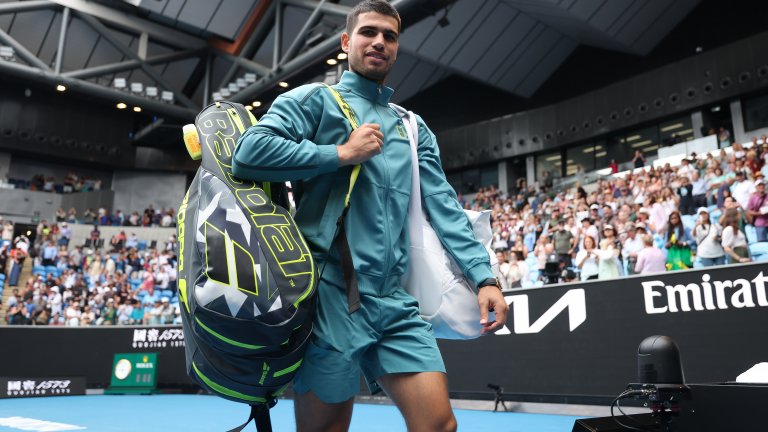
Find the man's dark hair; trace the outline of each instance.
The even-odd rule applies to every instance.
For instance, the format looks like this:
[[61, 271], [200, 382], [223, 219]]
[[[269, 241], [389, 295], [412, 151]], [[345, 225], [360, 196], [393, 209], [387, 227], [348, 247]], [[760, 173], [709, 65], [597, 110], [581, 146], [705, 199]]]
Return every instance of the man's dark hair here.
[[347, 33], [351, 34], [357, 23], [358, 16], [364, 13], [373, 12], [384, 15], [393, 17], [397, 20], [398, 26], [397, 30], [399, 35], [401, 31], [401, 22], [400, 17], [397, 11], [388, 1], [382, 0], [364, 0], [357, 4], [347, 15], [346, 28]]

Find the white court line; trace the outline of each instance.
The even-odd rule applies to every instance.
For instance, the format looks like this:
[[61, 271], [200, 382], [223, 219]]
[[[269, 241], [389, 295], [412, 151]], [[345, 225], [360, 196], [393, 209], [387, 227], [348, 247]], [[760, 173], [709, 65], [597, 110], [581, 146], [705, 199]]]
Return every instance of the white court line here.
[[5, 418], [0, 418], [0, 426], [4, 426], [25, 431], [48, 432], [68, 431], [77, 430], [82, 430], [87, 429], [84, 427], [61, 423], [52, 422], [41, 420], [22, 417], [7, 417]]

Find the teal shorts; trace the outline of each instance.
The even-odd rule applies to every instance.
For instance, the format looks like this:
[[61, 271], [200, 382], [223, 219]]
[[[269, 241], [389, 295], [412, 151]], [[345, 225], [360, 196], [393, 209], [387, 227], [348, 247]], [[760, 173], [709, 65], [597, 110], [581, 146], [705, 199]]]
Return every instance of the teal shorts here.
[[293, 388], [296, 393], [314, 392], [325, 403], [340, 403], [353, 397], [360, 391], [360, 371], [364, 374], [372, 394], [381, 391], [375, 380], [385, 375], [395, 373], [430, 372], [445, 372], [445, 367], [430, 324], [420, 319], [417, 301], [398, 285], [384, 296], [366, 294], [361, 288], [361, 309], [349, 315], [346, 294], [341, 282], [329, 281], [324, 277], [318, 287], [318, 307], [313, 335], [303, 362], [295, 378]]

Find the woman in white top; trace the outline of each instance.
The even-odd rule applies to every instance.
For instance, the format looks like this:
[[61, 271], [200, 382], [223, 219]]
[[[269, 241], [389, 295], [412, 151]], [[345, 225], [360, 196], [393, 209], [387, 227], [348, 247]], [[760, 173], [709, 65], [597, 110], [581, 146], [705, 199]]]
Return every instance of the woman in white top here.
[[735, 217], [727, 217], [725, 223], [722, 235], [722, 247], [726, 254], [727, 263], [743, 263], [750, 262], [749, 251], [748, 246], [744, 232], [739, 229], [739, 220]]
[[721, 265], [725, 263], [725, 253], [721, 244], [722, 228], [718, 223], [711, 223], [709, 212], [706, 207], [700, 207], [697, 213], [699, 217], [693, 230], [692, 234], [697, 244], [697, 255], [702, 266], [706, 267], [716, 265]]
[[598, 278], [598, 264], [599, 260], [597, 252], [595, 249], [595, 240], [590, 236], [585, 236], [582, 249], [577, 253], [575, 261], [580, 271], [580, 278], [582, 281], [596, 279]]

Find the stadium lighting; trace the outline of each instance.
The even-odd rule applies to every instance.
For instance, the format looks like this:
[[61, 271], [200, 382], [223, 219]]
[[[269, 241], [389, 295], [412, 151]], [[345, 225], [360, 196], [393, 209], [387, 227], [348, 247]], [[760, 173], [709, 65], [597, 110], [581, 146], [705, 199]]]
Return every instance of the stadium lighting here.
[[117, 108], [122, 110], [123, 109], [127, 108], [127, 105], [125, 103], [121, 102], [116, 105]]
[[251, 84], [255, 82], [256, 80], [256, 74], [254, 73], [246, 73], [244, 76], [246, 83]]
[[340, 60], [346, 60], [348, 57], [347, 53], [342, 52], [337, 55], [337, 59]]
[[252, 104], [252, 106], [257, 108], [261, 106], [263, 104], [259, 101], [254, 101]]
[[174, 101], [174, 96], [173, 92], [169, 91], [162, 91], [161, 96], [161, 100], [164, 102], [169, 103], [173, 103]]
[[58, 86], [57, 84], [56, 90], [60, 92], [65, 92], [67, 88], [63, 85], [59, 84]]
[[137, 106], [135, 106], [134, 108], [133, 106], [133, 111], [138, 113], [142, 111], [142, 108]]
[[338, 61], [336, 59], [332, 58], [331, 58], [326, 61], [327, 64], [333, 66], [338, 64]]
[[144, 89], [144, 87], [142, 83], [138, 82], [134, 83], [131, 83], [130, 85], [130, 89], [132, 93], [142, 93]]
[[661, 128], [660, 131], [662, 132], [666, 132], [683, 127], [685, 125], [682, 123], [674, 123], [676, 124], [669, 125]]
[[277, 84], [281, 87], [284, 88], [290, 87], [288, 86], [290, 85], [286, 82], [282, 81]]
[[148, 97], [153, 98], [157, 98], [158, 96], [158, 87], [148, 86], [145, 90], [145, 95]]
[[117, 89], [122, 90], [126, 89], [127, 85], [126, 79], [124, 78], [115, 78], [113, 82], [113, 86]]

